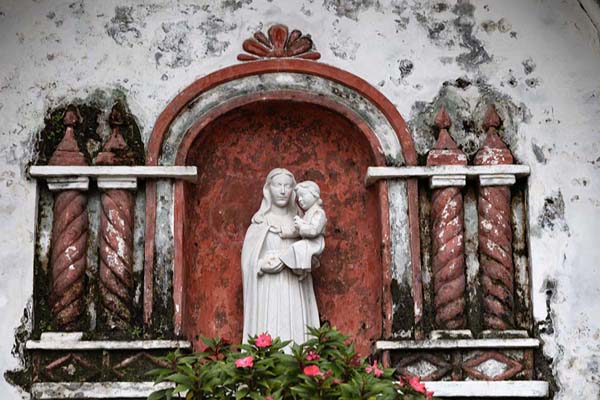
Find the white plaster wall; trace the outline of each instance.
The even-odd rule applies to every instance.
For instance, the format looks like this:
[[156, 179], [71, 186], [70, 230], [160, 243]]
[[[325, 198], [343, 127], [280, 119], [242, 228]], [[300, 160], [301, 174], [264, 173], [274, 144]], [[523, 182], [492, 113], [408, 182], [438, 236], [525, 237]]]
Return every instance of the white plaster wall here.
[[[347, 1], [340, 7], [330, 0], [227, 0], [218, 5], [190, 1], [86, 1], [0, 0], [0, 278], [0, 368], [2, 372], [18, 367], [19, 361], [11, 353], [14, 335], [31, 297], [35, 209], [35, 186], [24, 177], [24, 166], [32, 157], [33, 136], [41, 130], [46, 110], [77, 98], [84, 99], [97, 90], [122, 89], [127, 95], [131, 110], [139, 119], [145, 141], [159, 113], [175, 94], [195, 79], [224, 66], [234, 64], [243, 40], [257, 29], [278, 21], [311, 34], [322, 57], [321, 61], [353, 72], [379, 88], [409, 121], [415, 102], [431, 102], [445, 81], [479, 79], [528, 109], [527, 123], [520, 123], [515, 151], [519, 161], [531, 165], [530, 211], [534, 314], [549, 333], [542, 335], [560, 389], [557, 399], [598, 398], [600, 338], [600, 249], [597, 232], [600, 218], [600, 51], [598, 31], [577, 0], [548, 0], [472, 1], [474, 15], [470, 16], [468, 4], [451, 1]], [[19, 392], [0, 377], [0, 399], [21, 398]], [[590, 16], [599, 15], [595, 1], [585, 1]], [[529, 58], [537, 67], [527, 75], [522, 63]], [[472, 35], [459, 31], [457, 25], [472, 26]]]

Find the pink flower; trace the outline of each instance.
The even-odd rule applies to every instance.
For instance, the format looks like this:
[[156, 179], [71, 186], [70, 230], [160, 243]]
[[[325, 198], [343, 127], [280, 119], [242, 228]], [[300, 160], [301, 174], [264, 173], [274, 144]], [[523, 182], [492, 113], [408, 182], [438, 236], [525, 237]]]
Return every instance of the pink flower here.
[[311, 365], [304, 367], [303, 372], [305, 375], [310, 376], [322, 376], [322, 373], [317, 365]]
[[254, 359], [252, 356], [246, 356], [248, 357], [241, 358], [235, 361], [235, 366], [238, 368], [249, 368], [253, 367], [253, 363]]
[[319, 360], [320, 358], [320, 356], [314, 351], [312, 350], [307, 354], [306, 359], [308, 361], [312, 361]]
[[269, 396], [268, 396], [263, 399], [265, 400], [273, 400], [273, 398]]
[[371, 373], [371, 372], [377, 377], [379, 377], [383, 375], [384, 371], [378, 368], [377, 365], [377, 361], [374, 361], [374, 364], [371, 366], [367, 366], [365, 369], [367, 373]]
[[255, 345], [260, 348], [263, 348], [268, 347], [272, 344], [272, 340], [271, 336], [265, 333], [259, 334], [255, 341]]
[[425, 386], [424, 384], [420, 382], [420, 380], [418, 376], [413, 376], [409, 378], [408, 382], [412, 388], [416, 391], [420, 393], [425, 394], [427, 399], [431, 399], [433, 395], [434, 392], [430, 391], [427, 391]]
[[350, 364], [354, 366], [360, 366], [361, 364], [361, 359], [359, 355], [356, 355], [350, 360]]

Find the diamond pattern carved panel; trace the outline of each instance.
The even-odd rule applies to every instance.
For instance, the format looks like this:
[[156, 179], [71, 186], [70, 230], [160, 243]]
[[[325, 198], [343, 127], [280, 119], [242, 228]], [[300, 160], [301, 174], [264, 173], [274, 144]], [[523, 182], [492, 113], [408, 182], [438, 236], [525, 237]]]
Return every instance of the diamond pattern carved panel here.
[[533, 350], [524, 349], [486, 350], [460, 349], [452, 349], [443, 351], [419, 350], [392, 351], [390, 355], [391, 363], [402, 375], [419, 376], [421, 380], [430, 381], [452, 381], [475, 380], [493, 381], [516, 380], [529, 380], [533, 378]]
[[165, 355], [169, 350], [131, 351], [97, 350], [64, 352], [54, 351], [36, 351], [32, 354], [34, 374], [32, 382], [95, 382], [118, 381], [146, 381], [150, 378], [145, 374], [152, 369], [168, 366], [167, 362], [163, 361], [160, 357]]

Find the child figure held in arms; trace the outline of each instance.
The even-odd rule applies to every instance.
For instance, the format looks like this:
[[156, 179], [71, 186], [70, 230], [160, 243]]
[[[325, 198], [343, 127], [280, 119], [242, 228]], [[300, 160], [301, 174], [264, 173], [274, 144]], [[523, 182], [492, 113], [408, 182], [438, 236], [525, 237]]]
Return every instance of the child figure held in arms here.
[[301, 239], [295, 242], [279, 257], [266, 258], [259, 265], [258, 275], [277, 273], [287, 266], [294, 274], [298, 275], [300, 281], [304, 280], [310, 273], [312, 269], [319, 267], [320, 263], [317, 257], [323, 252], [325, 246], [324, 235], [326, 220], [326, 214], [322, 207], [323, 202], [320, 197], [320, 188], [314, 181], [305, 181], [296, 185], [294, 189], [300, 207], [304, 213], [304, 217], [294, 216], [294, 229], [284, 229], [271, 226], [269, 230], [277, 234], [284, 239], [292, 239], [301, 237]]
[[294, 224], [296, 232], [302, 239], [293, 243], [289, 248], [280, 258], [281, 262], [290, 268], [302, 280], [307, 277], [312, 269], [319, 267], [320, 263], [317, 257], [323, 252], [325, 245], [324, 235], [326, 222], [326, 214], [322, 207], [323, 203], [320, 197], [320, 188], [314, 181], [305, 181], [296, 185], [295, 190], [299, 205], [305, 215], [303, 217], [297, 216], [294, 217]]

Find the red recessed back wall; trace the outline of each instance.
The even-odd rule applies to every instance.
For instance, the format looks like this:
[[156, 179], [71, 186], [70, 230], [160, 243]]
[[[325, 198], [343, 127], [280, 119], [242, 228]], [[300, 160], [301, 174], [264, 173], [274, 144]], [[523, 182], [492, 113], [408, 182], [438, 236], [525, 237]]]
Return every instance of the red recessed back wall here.
[[271, 169], [281, 167], [289, 169], [299, 182], [308, 179], [316, 181], [319, 185], [328, 219], [325, 250], [321, 258], [321, 268], [313, 273], [321, 321], [327, 321], [356, 340], [359, 349], [364, 355], [370, 351], [370, 343], [382, 335], [382, 285], [381, 226], [376, 188], [365, 189], [364, 178], [367, 167], [374, 164], [369, 143], [359, 129], [343, 116], [318, 105], [289, 101], [262, 101], [238, 108], [223, 115], [204, 128], [188, 152], [187, 163], [198, 167], [198, 182], [185, 187], [185, 214], [184, 252], [186, 274], [184, 328], [186, 335], [197, 344], [198, 336], [222, 336], [237, 342], [241, 341], [243, 318], [242, 286], [240, 264], [241, 249], [246, 230], [262, 199], [262, 189], [266, 176]]

